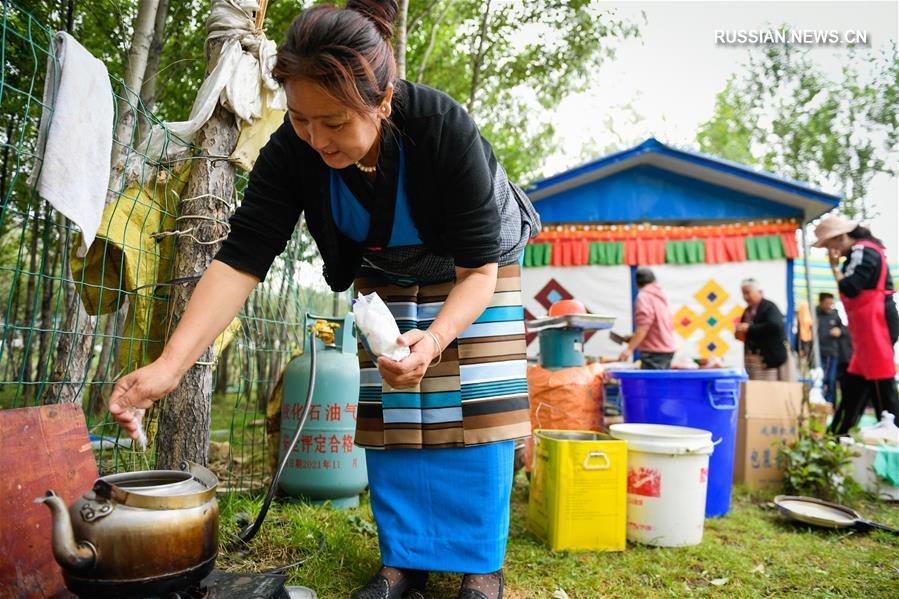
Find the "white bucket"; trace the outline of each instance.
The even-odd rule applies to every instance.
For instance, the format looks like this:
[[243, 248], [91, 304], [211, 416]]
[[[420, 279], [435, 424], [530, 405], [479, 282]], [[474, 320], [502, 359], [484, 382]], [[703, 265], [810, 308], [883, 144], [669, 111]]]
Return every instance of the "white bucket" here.
[[610, 436], [628, 442], [628, 482], [627, 537], [629, 541], [652, 545], [669, 547], [695, 545], [702, 541], [707, 488], [709, 459], [714, 447], [710, 432], [699, 429], [664, 425], [626, 423], [610, 425]]

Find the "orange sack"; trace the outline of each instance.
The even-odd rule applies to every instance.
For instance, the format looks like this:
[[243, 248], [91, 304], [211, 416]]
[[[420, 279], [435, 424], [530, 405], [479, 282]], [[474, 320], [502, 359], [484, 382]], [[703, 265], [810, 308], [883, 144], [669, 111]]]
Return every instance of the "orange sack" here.
[[[565, 430], [585, 430], [600, 431], [603, 424], [603, 367], [597, 363], [582, 366], [555, 370], [549, 370], [537, 365], [529, 366], [527, 372], [531, 421], [532, 429]], [[526, 470], [531, 472], [533, 449], [533, 440], [530, 436], [525, 442]]]

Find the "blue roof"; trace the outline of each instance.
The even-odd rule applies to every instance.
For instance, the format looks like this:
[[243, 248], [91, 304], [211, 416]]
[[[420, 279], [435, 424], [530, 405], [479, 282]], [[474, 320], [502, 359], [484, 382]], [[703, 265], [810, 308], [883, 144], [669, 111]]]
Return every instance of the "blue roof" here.
[[651, 137], [641, 144], [532, 183], [526, 191], [545, 222], [676, 222], [680, 223], [773, 218], [795, 218], [806, 221], [816, 218], [838, 206], [842, 198], [800, 183], [729, 161], [667, 145]]

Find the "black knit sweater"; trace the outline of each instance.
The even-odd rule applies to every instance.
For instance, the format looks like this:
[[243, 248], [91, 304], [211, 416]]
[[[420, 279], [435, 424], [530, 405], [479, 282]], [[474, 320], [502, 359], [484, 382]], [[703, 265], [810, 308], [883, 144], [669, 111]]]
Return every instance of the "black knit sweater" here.
[[[498, 164], [490, 144], [481, 136], [473, 120], [458, 103], [441, 91], [399, 80], [393, 102], [392, 126], [385, 127], [381, 149], [385, 158], [395, 154], [392, 144], [402, 135], [407, 174], [403, 182], [396, 181], [397, 170], [392, 163], [378, 174], [385, 190], [404, 183], [412, 217], [422, 242], [434, 254], [452, 257], [456, 267], [474, 268], [497, 261], [500, 255], [500, 219], [494, 197], [493, 179]], [[215, 258], [263, 280], [275, 258], [285, 249], [302, 212], [323, 259], [325, 279], [334, 291], [349, 288], [359, 269], [363, 251], [388, 238], [393, 219], [392, 194], [382, 193], [384, 204], [373, 207], [370, 237], [363, 245], [353, 241], [338, 231], [331, 213], [329, 169], [315, 150], [299, 139], [287, 118], [262, 150], [251, 173], [243, 201], [230, 220], [231, 231]]]

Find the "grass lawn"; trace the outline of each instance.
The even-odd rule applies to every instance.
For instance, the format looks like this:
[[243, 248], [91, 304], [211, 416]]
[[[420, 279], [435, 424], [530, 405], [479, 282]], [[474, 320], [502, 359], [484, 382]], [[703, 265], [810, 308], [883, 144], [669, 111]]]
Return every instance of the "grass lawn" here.
[[[767, 497], [755, 497], [737, 490], [730, 515], [706, 521], [704, 542], [696, 547], [663, 549], [630, 544], [623, 553], [552, 553], [526, 530], [527, 482], [520, 474], [513, 489], [511, 530], [505, 569], [507, 598], [551, 597], [559, 589], [572, 598], [625, 597], [899, 597], [896, 581], [899, 576], [899, 539], [881, 531], [867, 534], [814, 530], [784, 522], [774, 510], [765, 507]], [[366, 500], [358, 510], [340, 511], [288, 503], [275, 504], [261, 532], [247, 553], [223, 551], [218, 566], [233, 571], [259, 571], [293, 562], [311, 554], [306, 564], [290, 571], [290, 583], [310, 586], [324, 599], [348, 597], [352, 590], [363, 584], [379, 565], [376, 533]], [[234, 514], [247, 511], [254, 517], [262, 500], [228, 496], [222, 500], [222, 541], [237, 530]], [[899, 528], [899, 509], [884, 502], [858, 505], [859, 512], [869, 518]], [[458, 575], [438, 574], [430, 578], [427, 597], [455, 597], [460, 579]], [[323, 538], [326, 544], [321, 552], [315, 553]]]

